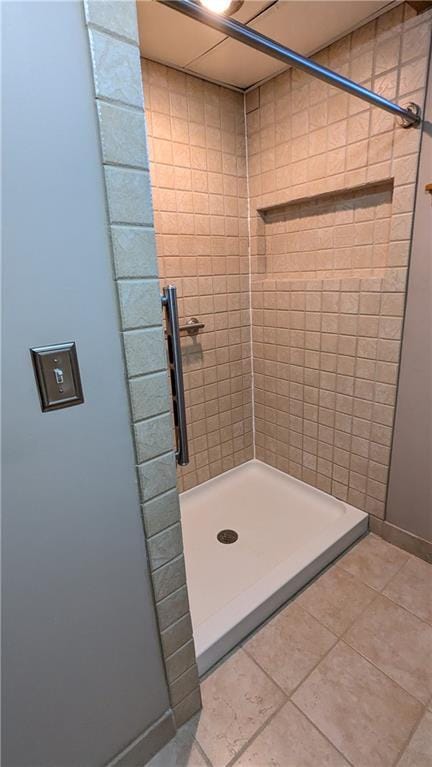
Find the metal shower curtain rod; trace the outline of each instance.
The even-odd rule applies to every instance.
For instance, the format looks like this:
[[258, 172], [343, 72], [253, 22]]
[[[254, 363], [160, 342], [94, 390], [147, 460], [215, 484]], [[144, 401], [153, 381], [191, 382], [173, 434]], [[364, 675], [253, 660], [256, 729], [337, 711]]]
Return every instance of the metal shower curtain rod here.
[[388, 100], [376, 93], [278, 43], [270, 38], [243, 24], [233, 19], [210, 11], [198, 2], [191, 0], [157, 0], [163, 4], [211, 27], [259, 51], [305, 72], [329, 84], [361, 99], [394, 115], [400, 119], [401, 126], [405, 128], [421, 124], [421, 110], [416, 104], [411, 103], [404, 108], [395, 103]]

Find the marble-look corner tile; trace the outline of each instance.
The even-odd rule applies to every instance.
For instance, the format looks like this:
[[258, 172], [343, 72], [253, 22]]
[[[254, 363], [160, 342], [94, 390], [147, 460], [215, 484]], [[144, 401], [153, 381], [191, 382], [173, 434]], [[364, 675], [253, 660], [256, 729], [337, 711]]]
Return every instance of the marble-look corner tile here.
[[143, 108], [143, 99], [139, 48], [132, 44], [114, 38], [108, 34], [89, 28], [90, 43], [93, 65], [96, 96], [120, 102], [129, 105]]
[[156, 373], [165, 370], [167, 365], [166, 349], [164, 335], [162, 326], [160, 327], [128, 331], [123, 334], [126, 359], [127, 370], [129, 377], [142, 376], [151, 373]]
[[203, 710], [200, 716], [196, 732], [196, 739], [212, 763], [222, 767], [232, 760], [254, 734], [281, 705], [286, 698], [283, 694], [244, 651], [238, 650], [202, 682], [201, 687]]
[[432, 565], [423, 561], [416, 557], [411, 556], [403, 567], [392, 580], [388, 583], [383, 592], [388, 597], [420, 618], [432, 624]]
[[272, 767], [314, 767], [318, 765], [322, 767], [348, 767], [348, 763], [344, 758], [307, 719], [292, 703], [288, 702], [271, 720], [235, 763], [235, 767], [263, 767], [271, 764]]
[[160, 601], [182, 586], [186, 584], [186, 575], [183, 555], [171, 561], [153, 573], [153, 584], [156, 601]]
[[344, 636], [345, 641], [408, 692], [426, 706], [432, 695], [432, 627], [383, 596], [379, 597], [370, 605]]
[[109, 163], [133, 166], [141, 168], [148, 168], [148, 162], [145, 129], [144, 112], [138, 111], [115, 104], [111, 104], [98, 100], [97, 105], [100, 127], [103, 161]]
[[192, 639], [192, 627], [190, 615], [188, 614], [161, 633], [161, 637], [163, 652], [165, 657], [169, 657], [175, 653], [182, 646]]
[[426, 711], [423, 717], [401, 758], [396, 767], [429, 767], [432, 763], [432, 712]]
[[407, 560], [409, 555], [373, 534], [369, 535], [363, 539], [338, 561], [338, 566], [355, 576], [371, 587], [381, 591], [387, 583], [398, 571]]
[[136, 447], [138, 464], [167, 452], [173, 447], [173, 432], [172, 417], [170, 413], [142, 421], [135, 425], [135, 441]]
[[154, 230], [140, 227], [112, 225], [111, 230], [114, 258], [115, 273], [117, 278], [139, 277], [145, 278], [158, 276], [158, 267], [157, 262]]
[[377, 767], [392, 767], [396, 759], [421, 714], [422, 705], [346, 644], [339, 642], [310, 675], [294, 694], [293, 701], [351, 763], [357, 765], [373, 765]]
[[138, 472], [142, 498], [145, 501], [176, 487], [176, 462], [174, 452], [163, 455], [139, 465]]
[[296, 602], [336, 635], [342, 634], [351, 624], [376, 595], [374, 591], [346, 571], [334, 566], [316, 580], [297, 598]]
[[162, 322], [162, 314], [160, 293], [158, 280], [118, 280], [119, 300], [122, 324], [123, 330], [135, 329], [150, 326], [160, 326]]
[[199, 688], [199, 681], [197, 668], [195, 664], [170, 684], [170, 697], [173, 708], [184, 699], [196, 689]]
[[183, 585], [177, 590], [156, 604], [160, 629], [163, 630], [173, 623], [177, 622], [180, 618], [189, 612], [189, 605], [186, 585]]
[[183, 551], [183, 544], [180, 524], [177, 524], [148, 539], [147, 544], [151, 568], [153, 571], [164, 565], [171, 560], [179, 556]]
[[283, 689], [286, 694], [290, 694], [320, 660], [336, 641], [336, 637], [316, 620], [294, 602], [289, 605], [273, 618], [250, 639], [245, 643], [244, 648], [270, 677]]
[[111, 224], [118, 223], [149, 225], [153, 225], [153, 217], [150, 180], [148, 172], [143, 170], [136, 170], [106, 165], [104, 167], [107, 193], [109, 216]]
[[[201, 696], [199, 687], [198, 687], [178, 704], [174, 708], [173, 710], [176, 726], [179, 727], [190, 720], [193, 715], [200, 711], [202, 704]], [[205, 761], [206, 765], [210, 765], [210, 763], [207, 759]], [[194, 725], [194, 730], [196, 729], [196, 725]]]
[[177, 490], [174, 489], [148, 501], [143, 506], [144, 523], [147, 536], [150, 537], [156, 534], [180, 521], [180, 510]]
[[166, 372], [162, 372], [131, 379], [130, 384], [131, 402], [133, 419], [136, 421], [158, 415], [169, 411], [170, 403], [168, 392], [168, 381]]
[[184, 673], [188, 669], [196, 663], [194, 643], [192, 639], [185, 644], [185, 645], [180, 648], [171, 656], [165, 659], [165, 663], [168, 680], [171, 682]]
[[133, 42], [138, 44], [138, 33], [136, 3], [132, 0], [85, 0], [84, 3], [87, 23], [95, 25], [102, 28], [108, 32], [112, 32]]

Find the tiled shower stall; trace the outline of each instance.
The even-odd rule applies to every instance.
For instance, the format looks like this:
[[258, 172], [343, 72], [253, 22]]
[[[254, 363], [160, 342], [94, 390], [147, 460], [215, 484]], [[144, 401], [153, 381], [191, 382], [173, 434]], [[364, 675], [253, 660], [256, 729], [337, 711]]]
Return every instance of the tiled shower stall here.
[[[192, 459], [180, 472], [180, 489], [188, 489], [251, 458], [256, 457], [379, 518], [384, 516], [418, 156], [420, 131], [400, 128], [393, 117], [292, 68], [244, 95], [145, 59], [142, 66], [159, 271], [162, 283], [175, 282], [181, 297], [181, 317], [197, 317], [207, 325], [200, 336], [183, 340], [183, 355]], [[401, 5], [318, 53], [315, 60], [400, 103], [423, 103], [430, 38], [430, 14], [418, 17], [409, 5]]]
[[[144, 521], [162, 645], [176, 724], [180, 725], [198, 709], [200, 702], [186, 584], [176, 483], [185, 491], [255, 457], [372, 514], [371, 520], [384, 518], [420, 138], [420, 130], [399, 128], [393, 117], [292, 69], [243, 94], [148, 60], [141, 60], [149, 163], [146, 155], [135, 3], [118, 3], [116, 11], [104, 11], [112, 3], [86, 2], [113, 248], [114, 274], [117, 283]], [[418, 15], [404, 3], [318, 53], [316, 59], [392, 100], [423, 105], [430, 40], [431, 11]], [[191, 461], [176, 477], [159, 292], [166, 283], [177, 284], [181, 320], [196, 317], [206, 325], [202, 333], [182, 340]]]

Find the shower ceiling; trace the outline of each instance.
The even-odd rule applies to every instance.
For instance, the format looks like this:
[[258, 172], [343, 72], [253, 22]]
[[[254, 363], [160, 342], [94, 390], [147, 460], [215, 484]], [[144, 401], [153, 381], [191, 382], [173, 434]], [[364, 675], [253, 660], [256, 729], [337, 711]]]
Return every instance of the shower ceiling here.
[[[230, 38], [153, 0], [138, 0], [138, 20], [142, 56], [182, 69], [198, 76], [240, 89], [245, 89], [286, 69], [281, 63]], [[302, 54], [308, 56], [397, 3], [386, 0], [304, 0], [300, 2], [288, 0], [246, 0], [234, 18]]]

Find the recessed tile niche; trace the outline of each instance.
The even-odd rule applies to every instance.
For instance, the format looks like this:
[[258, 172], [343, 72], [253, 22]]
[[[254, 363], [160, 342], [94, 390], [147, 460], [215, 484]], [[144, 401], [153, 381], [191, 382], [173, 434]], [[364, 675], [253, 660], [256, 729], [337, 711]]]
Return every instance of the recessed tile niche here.
[[254, 272], [261, 279], [323, 279], [328, 278], [381, 276], [388, 263], [388, 255], [393, 189], [393, 179], [389, 178], [371, 184], [314, 195], [308, 198], [294, 199], [282, 204], [258, 210], [258, 252]]

